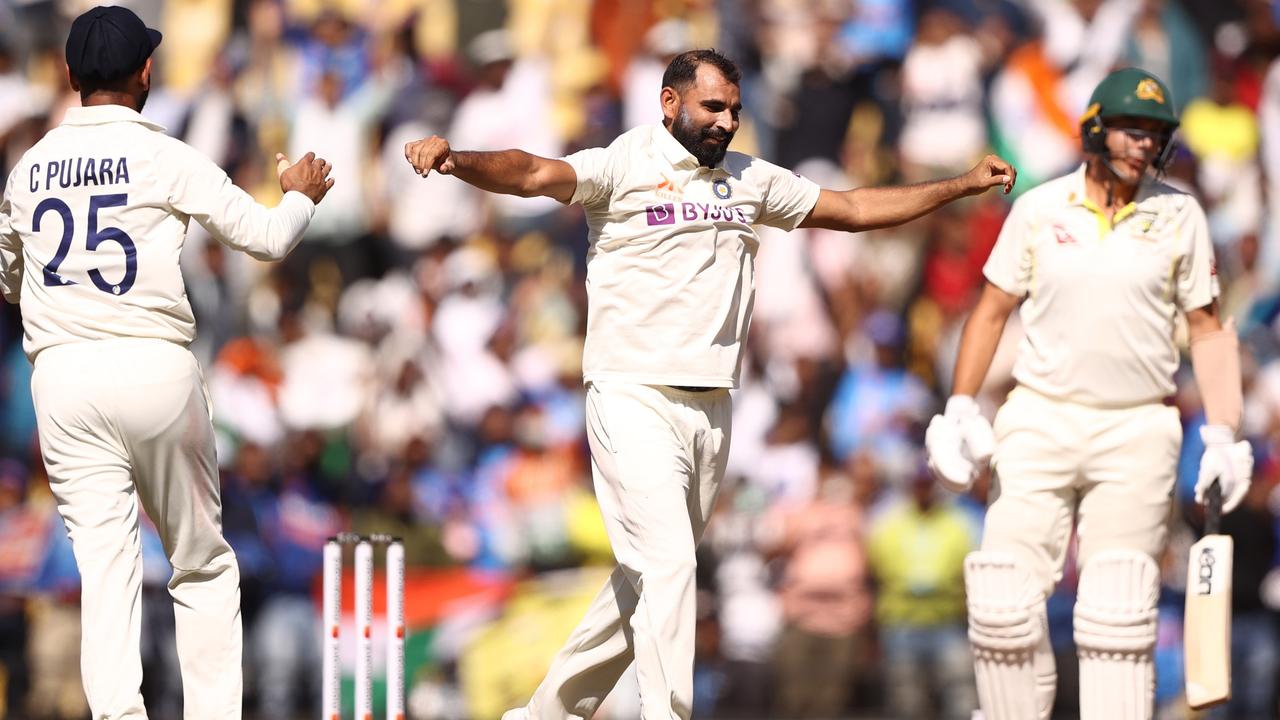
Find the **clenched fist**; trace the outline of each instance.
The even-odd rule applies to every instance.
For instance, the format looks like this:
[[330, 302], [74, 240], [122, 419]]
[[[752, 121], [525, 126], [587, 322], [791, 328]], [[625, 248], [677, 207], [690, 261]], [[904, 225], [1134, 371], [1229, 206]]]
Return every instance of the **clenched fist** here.
[[405, 147], [405, 157], [419, 175], [426, 177], [433, 169], [445, 175], [453, 173], [455, 165], [452, 151], [447, 141], [440, 137], [435, 135], [421, 140], [407, 143]]
[[1010, 164], [996, 155], [987, 155], [972, 169], [962, 177], [968, 188], [967, 195], [975, 195], [980, 194], [995, 186], [1002, 186], [1005, 194], [1010, 193], [1016, 180], [1016, 169]]
[[300, 192], [317, 204], [322, 200], [334, 183], [334, 179], [327, 177], [332, 168], [328, 161], [315, 157], [315, 153], [309, 152], [292, 166], [284, 154], [276, 153], [278, 177], [283, 192], [296, 191]]

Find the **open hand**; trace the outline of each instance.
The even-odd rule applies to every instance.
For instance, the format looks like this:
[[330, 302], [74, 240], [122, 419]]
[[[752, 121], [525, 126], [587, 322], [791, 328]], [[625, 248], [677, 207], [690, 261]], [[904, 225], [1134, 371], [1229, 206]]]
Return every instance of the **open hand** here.
[[434, 135], [428, 138], [407, 143], [405, 147], [405, 157], [419, 175], [426, 177], [432, 169], [446, 175], [451, 174], [455, 166], [452, 151], [447, 141], [440, 137]]
[[322, 200], [334, 183], [334, 179], [328, 177], [332, 167], [328, 161], [316, 157], [313, 152], [309, 152], [296, 163], [291, 165], [283, 153], [276, 153], [277, 171], [281, 188], [283, 192], [296, 191], [301, 192], [317, 204]]
[[1006, 195], [1011, 192], [1016, 180], [1016, 169], [1010, 164], [996, 155], [987, 155], [971, 170], [963, 176], [968, 185], [968, 195], [975, 195], [980, 194], [995, 186], [1002, 186]]

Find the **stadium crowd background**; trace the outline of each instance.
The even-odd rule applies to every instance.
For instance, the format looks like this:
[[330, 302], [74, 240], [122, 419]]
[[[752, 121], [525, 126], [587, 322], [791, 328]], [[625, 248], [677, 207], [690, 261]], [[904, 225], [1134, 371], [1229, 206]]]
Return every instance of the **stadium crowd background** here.
[[[581, 212], [549, 201], [488, 197], [449, 177], [417, 178], [402, 157], [404, 142], [438, 132], [464, 150], [516, 147], [551, 156], [606, 143], [627, 127], [660, 120], [657, 96], [667, 58], [693, 46], [717, 46], [743, 66], [744, 122], [733, 149], [758, 154], [832, 187], [909, 181], [963, 171], [990, 147], [1018, 165], [1021, 191], [1080, 162], [1076, 121], [1094, 84], [1114, 65], [1137, 64], [1168, 80], [1184, 122], [1168, 179], [1199, 197], [1209, 213], [1226, 313], [1239, 321], [1246, 348], [1246, 431], [1259, 461], [1251, 495], [1224, 525], [1236, 538], [1235, 694], [1255, 707], [1213, 717], [1274, 718], [1280, 654], [1280, 491], [1280, 61], [1280, 3], [1246, 0], [139, 0], [125, 3], [165, 33], [145, 114], [213, 158], [266, 204], [278, 199], [272, 154], [314, 151], [333, 162], [336, 182], [295, 254], [276, 266], [225, 251], [193, 222], [183, 260], [219, 435], [225, 530], [242, 564], [248, 717], [315, 717], [319, 675], [318, 579], [323, 538], [341, 529], [404, 535], [409, 568], [411, 718], [492, 718], [526, 698], [611, 561], [592, 495], [583, 431], [581, 372], [586, 231]], [[965, 633], [961, 561], [979, 540], [987, 480], [965, 498], [938, 492], [922, 469], [921, 430], [945, 398], [959, 327], [981, 284], [981, 269], [1009, 203], [989, 193], [899, 229], [856, 234], [762, 231], [755, 316], [736, 413], [730, 474], [701, 554], [696, 717], [967, 718], [976, 701]], [[76, 571], [40, 465], [18, 311], [6, 305], [0, 324], [0, 718], [81, 718]], [[92, 1], [0, 0], [0, 177], [77, 100], [66, 84], [61, 50], [69, 20]], [[1200, 409], [1188, 371], [1176, 399], [1188, 428], [1165, 573], [1158, 655], [1158, 717], [1181, 718], [1181, 611], [1185, 558], [1197, 521], [1190, 497], [1198, 460]], [[146, 697], [153, 718], [181, 717], [166, 563], [153, 534], [147, 549]], [[1050, 605], [1060, 674], [1059, 716], [1074, 716], [1071, 568]], [[1009, 388], [1017, 319], [1008, 330], [981, 402], [992, 412]], [[626, 678], [601, 715], [636, 717], [634, 694]]]

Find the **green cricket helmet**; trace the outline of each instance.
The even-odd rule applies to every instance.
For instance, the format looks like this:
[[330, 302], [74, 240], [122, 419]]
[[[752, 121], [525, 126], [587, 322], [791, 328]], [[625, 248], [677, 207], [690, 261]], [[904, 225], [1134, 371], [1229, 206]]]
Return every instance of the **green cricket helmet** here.
[[1153, 74], [1138, 68], [1125, 68], [1112, 72], [1100, 82], [1091, 95], [1088, 107], [1080, 120], [1082, 147], [1087, 154], [1106, 154], [1106, 121], [1111, 118], [1126, 117], [1150, 119], [1162, 123], [1166, 128], [1162, 136], [1162, 144], [1153, 166], [1161, 171], [1171, 148], [1171, 136], [1180, 123], [1168, 87]]

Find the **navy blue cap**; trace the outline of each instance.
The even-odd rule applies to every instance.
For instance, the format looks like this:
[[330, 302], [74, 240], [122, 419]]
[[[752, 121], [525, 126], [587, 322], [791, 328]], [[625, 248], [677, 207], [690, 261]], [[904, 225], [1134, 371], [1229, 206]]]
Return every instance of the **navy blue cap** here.
[[78, 78], [111, 81], [126, 77], [141, 68], [161, 41], [162, 33], [147, 27], [137, 15], [127, 8], [118, 6], [97, 6], [78, 16], [72, 23], [66, 43], [66, 61], [72, 76]]

